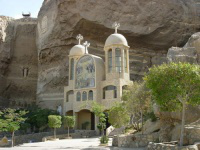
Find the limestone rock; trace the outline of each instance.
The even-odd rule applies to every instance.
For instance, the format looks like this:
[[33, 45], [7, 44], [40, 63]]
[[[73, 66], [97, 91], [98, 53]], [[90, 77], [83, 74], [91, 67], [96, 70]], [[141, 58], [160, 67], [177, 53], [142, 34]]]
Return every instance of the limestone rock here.
[[[172, 123], [175, 122], [180, 122], [181, 120], [181, 115], [182, 115], [180, 111], [172, 112], [166, 112], [160, 111], [159, 107], [155, 105], [154, 106], [154, 111], [155, 115], [161, 119], [162, 120], [164, 120]], [[194, 122], [198, 120], [200, 116], [200, 107], [192, 106], [189, 105], [186, 110], [186, 123], [190, 123]]]
[[167, 57], [170, 63], [171, 62], [186, 62], [195, 63], [196, 65], [197, 61], [197, 53], [195, 47], [185, 47], [183, 48], [174, 47], [170, 48], [168, 52]]
[[35, 102], [36, 98], [37, 80], [37, 76], [38, 70], [37, 72], [38, 63], [37, 59], [38, 59], [36, 44], [36, 34], [37, 20], [32, 18], [24, 18], [16, 20], [7, 17], [1, 16], [0, 20], [4, 22], [3, 26], [0, 27], [5, 29], [0, 32], [0, 73], [0, 84], [1, 82], [0, 91], [0, 107], [6, 107], [9, 105], [13, 107], [25, 107]]
[[[42, 105], [42, 101], [50, 99], [52, 100], [48, 107], [50, 106], [55, 109], [55, 106], [62, 104], [63, 96], [63, 87], [67, 84], [68, 72], [68, 56], [70, 48], [76, 43], [75, 36], [80, 33], [84, 36], [85, 40], [90, 41], [91, 45], [89, 49], [89, 53], [104, 57], [104, 53], [103, 48], [107, 37], [115, 31], [111, 27], [113, 22], [118, 21], [121, 25], [118, 31], [126, 37], [131, 48], [130, 53], [130, 67], [132, 80], [140, 80], [152, 65], [158, 65], [167, 61], [166, 55], [169, 48], [176, 45], [182, 47], [191, 35], [197, 31], [199, 27], [200, 9], [198, 4], [198, 0], [191, 1], [181, 0], [153, 0], [106, 0], [96, 1], [86, 0], [82, 1], [78, 0], [69, 1], [65, 0], [45, 0], [38, 16], [37, 21], [33, 19], [24, 19], [16, 20], [6, 17], [0, 17], [0, 86], [0, 96], [6, 99], [7, 104], [14, 97], [23, 101], [36, 99], [36, 90], [38, 102]], [[31, 75], [29, 79], [21, 79], [22, 71], [19, 66], [24, 66], [24, 64], [31, 66]], [[191, 39], [194, 46], [187, 47], [199, 47], [196, 38]], [[32, 82], [28, 88], [28, 82]], [[30, 55], [26, 53], [30, 51]], [[20, 77], [20, 80], [15, 79]], [[37, 49], [35, 46], [37, 43]]]
[[[111, 26], [113, 22], [118, 21], [121, 25], [118, 31], [126, 37], [131, 48], [130, 53], [130, 60], [131, 80], [137, 80], [141, 79], [151, 66], [160, 64], [167, 61], [166, 56], [168, 48], [174, 45], [183, 46], [190, 36], [197, 31], [198, 25], [196, 21], [199, 17], [196, 11], [192, 11], [199, 8], [195, 1], [191, 1], [179, 0], [175, 1], [171, 0], [156, 0], [152, 1], [148, 0], [125, 0], [121, 1], [111, 0], [106, 0], [96, 1], [86, 0], [82, 1], [78, 0], [71, 1], [61, 0], [45, 0], [38, 16], [37, 35], [37, 41], [39, 66], [38, 81], [38, 87], [37, 92], [38, 102], [48, 99], [47, 95], [51, 95], [52, 100], [62, 99], [63, 86], [67, 84], [68, 72], [68, 56], [70, 48], [76, 43], [75, 37], [79, 33], [83, 35], [85, 40], [90, 41], [91, 45], [89, 49], [89, 53], [104, 57], [104, 53], [103, 48], [107, 37], [114, 32]], [[53, 74], [57, 74], [56, 78], [52, 77], [44, 77], [46, 73], [53, 75]], [[57, 105], [63, 102], [59, 100], [50, 106]]]
[[161, 128], [161, 124], [160, 120], [153, 122], [151, 120], [147, 120], [144, 125], [143, 128], [143, 133], [145, 134], [149, 134], [154, 132], [158, 132]]

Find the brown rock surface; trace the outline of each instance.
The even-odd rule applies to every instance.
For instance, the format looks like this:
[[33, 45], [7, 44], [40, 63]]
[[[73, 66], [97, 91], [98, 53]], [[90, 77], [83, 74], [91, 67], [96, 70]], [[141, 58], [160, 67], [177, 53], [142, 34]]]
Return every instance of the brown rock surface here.
[[37, 79], [37, 72], [38, 63], [37, 59], [36, 36], [36, 30], [37, 24], [36, 19], [31, 18], [15, 20], [7, 17], [1, 16], [0, 19], [3, 23], [2, 29], [0, 33], [1, 40], [0, 43], [0, 82], [1, 83], [0, 90], [0, 107], [5, 107], [9, 105], [12, 106], [26, 106], [33, 103], [36, 99]]
[[103, 57], [104, 55], [103, 47], [107, 37], [114, 32], [111, 26], [114, 21], [120, 22], [121, 26], [118, 32], [124, 34], [131, 48], [130, 53], [130, 61], [131, 79], [136, 80], [140, 79], [148, 69], [148, 68], [154, 64], [160, 64], [166, 61], [166, 56], [168, 48], [172, 46], [183, 46], [190, 36], [197, 31], [199, 27], [198, 23], [199, 19], [198, 12], [199, 5], [195, 4], [199, 1], [188, 0], [190, 1], [182, 0], [132, 0], [103, 0], [99, 1], [85, 0], [84, 1], [76, 0], [71, 1], [65, 0], [46, 0], [43, 4], [38, 17], [38, 27], [37, 42], [39, 58], [39, 70], [38, 87], [37, 91], [39, 101], [48, 98], [44, 94], [52, 93], [53, 99], [61, 99], [63, 91], [63, 86], [66, 85], [68, 76], [68, 58], [67, 56], [71, 47], [76, 43], [75, 36], [80, 32], [86, 40], [90, 41], [91, 45], [88, 52]]
[[[114, 21], [118, 21], [121, 25], [119, 32], [126, 37], [131, 48], [130, 53], [130, 60], [131, 80], [139, 80], [149, 68], [154, 64], [160, 64], [167, 61], [166, 56], [168, 48], [175, 46], [183, 46], [190, 36], [200, 28], [200, 11], [200, 5], [197, 4], [199, 0], [113, 0], [101, 0], [97, 1], [89, 0], [45, 0], [38, 16], [37, 29], [37, 35], [35, 35], [36, 27], [36, 21], [30, 21], [24, 22], [22, 18], [21, 22], [19, 21], [9, 21], [9, 19], [4, 19], [0, 25], [0, 82], [2, 86], [0, 88], [0, 96], [11, 100], [13, 96], [17, 99], [26, 100], [35, 99], [37, 89], [38, 101], [50, 99], [55, 100], [48, 104], [53, 108], [57, 105], [61, 104], [63, 97], [63, 86], [67, 84], [68, 72], [68, 56], [70, 48], [76, 43], [75, 37], [80, 32], [91, 44], [89, 52], [99, 56], [104, 57], [103, 47], [107, 37], [115, 31], [110, 27]], [[25, 64], [32, 67], [30, 78], [25, 80], [21, 78], [22, 72], [19, 67]], [[36, 88], [37, 72], [38, 74], [38, 83]], [[10, 25], [3, 25], [8, 22]], [[27, 85], [29, 81], [32, 85]], [[37, 42], [37, 48], [34, 46]], [[38, 53], [35, 53], [36, 48]], [[38, 62], [38, 71], [37, 69]]]

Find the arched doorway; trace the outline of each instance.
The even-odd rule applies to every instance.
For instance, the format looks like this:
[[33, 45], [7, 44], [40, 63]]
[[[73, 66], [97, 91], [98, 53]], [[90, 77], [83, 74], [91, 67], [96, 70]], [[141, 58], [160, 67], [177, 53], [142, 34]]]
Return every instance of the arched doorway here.
[[85, 109], [80, 111], [77, 113], [77, 129], [84, 130], [95, 130], [95, 117], [93, 113], [88, 110]]

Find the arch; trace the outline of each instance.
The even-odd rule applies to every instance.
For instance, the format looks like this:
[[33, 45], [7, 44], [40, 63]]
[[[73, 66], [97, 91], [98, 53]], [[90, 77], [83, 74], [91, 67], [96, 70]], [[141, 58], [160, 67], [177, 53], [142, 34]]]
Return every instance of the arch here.
[[74, 78], [74, 58], [71, 58], [70, 63], [70, 80], [73, 80]]
[[66, 95], [66, 102], [69, 102], [70, 98], [70, 96], [74, 94], [74, 92], [75, 91], [71, 90], [67, 92]]
[[121, 68], [122, 64], [121, 63], [122, 60], [121, 55], [121, 49], [120, 48], [116, 48], [115, 51], [115, 64], [116, 72], [121, 73], [122, 69]]
[[77, 114], [77, 128], [83, 130], [95, 130], [95, 117], [94, 113], [93, 113], [86, 109], [84, 109], [80, 110]]
[[82, 101], [86, 101], [87, 99], [87, 92], [85, 91], [83, 91], [82, 96]]
[[108, 52], [108, 71], [109, 73], [112, 72], [112, 49], [109, 49]]
[[76, 73], [75, 88], [77, 89], [86, 88], [95, 87], [95, 74], [96, 72], [95, 67], [95, 63], [93, 57], [92, 57], [88, 55], [85, 55], [79, 59], [76, 66]]
[[76, 101], [81, 101], [81, 93], [79, 92], [77, 92], [76, 97]]
[[88, 93], [88, 100], [93, 100], [93, 91], [91, 89]]
[[113, 98], [117, 98], [117, 87], [112, 85], [109, 85], [103, 88], [103, 99], [107, 98], [106, 97], [106, 91], [112, 90], [113, 92]]

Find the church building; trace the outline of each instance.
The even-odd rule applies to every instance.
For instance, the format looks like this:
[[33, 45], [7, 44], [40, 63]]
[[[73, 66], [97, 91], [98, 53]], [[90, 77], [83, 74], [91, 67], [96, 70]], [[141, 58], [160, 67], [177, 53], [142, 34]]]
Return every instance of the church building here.
[[130, 78], [129, 63], [129, 48], [128, 43], [125, 37], [121, 34], [117, 33], [117, 30], [120, 25], [118, 23], [114, 23], [115, 33], [110, 35], [107, 39], [105, 43], [104, 49], [105, 53], [105, 61], [101, 58], [97, 56], [88, 53], [88, 49], [87, 49], [90, 45], [87, 41], [81, 45], [83, 38], [80, 34], [77, 36], [78, 44], [71, 48], [69, 55], [69, 82], [68, 86], [64, 87], [63, 115], [74, 115], [76, 118], [76, 124], [75, 129], [86, 130], [97, 130], [96, 126], [99, 121], [89, 109], [90, 104], [95, 101], [105, 107], [105, 111], [110, 109], [115, 103], [121, 101], [122, 91], [124, 87], [131, 84]]

